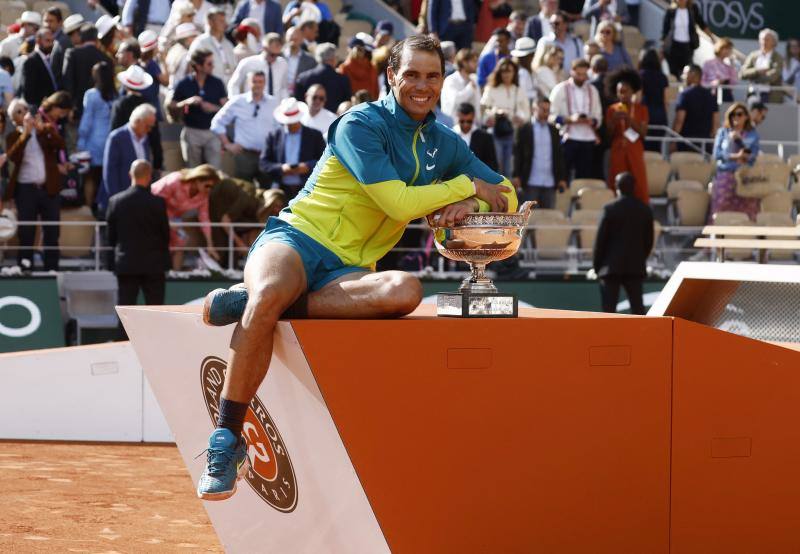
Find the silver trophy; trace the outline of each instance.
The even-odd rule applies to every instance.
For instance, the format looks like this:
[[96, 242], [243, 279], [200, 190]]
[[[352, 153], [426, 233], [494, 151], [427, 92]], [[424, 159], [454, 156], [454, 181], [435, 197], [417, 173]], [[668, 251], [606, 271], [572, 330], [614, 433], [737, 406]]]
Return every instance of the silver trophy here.
[[485, 212], [468, 214], [451, 228], [438, 225], [438, 216], [428, 216], [428, 224], [432, 229], [437, 250], [445, 257], [451, 260], [466, 262], [470, 265], [471, 273], [462, 283], [458, 292], [437, 294], [437, 315], [455, 317], [518, 317], [518, 301], [516, 295], [500, 293], [486, 274], [486, 266], [491, 262], [505, 259], [515, 254], [519, 249], [530, 214], [536, 203], [528, 201], [522, 204], [516, 213]]

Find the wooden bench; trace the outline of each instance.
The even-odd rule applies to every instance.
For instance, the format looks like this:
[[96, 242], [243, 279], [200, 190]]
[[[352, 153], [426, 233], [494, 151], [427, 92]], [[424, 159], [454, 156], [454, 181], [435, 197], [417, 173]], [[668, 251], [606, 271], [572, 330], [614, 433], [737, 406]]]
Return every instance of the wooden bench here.
[[[738, 226], [711, 225], [703, 228], [702, 233], [710, 238], [701, 237], [695, 240], [694, 246], [700, 248], [716, 248], [716, 261], [724, 262], [725, 249], [732, 248], [758, 250], [758, 263], [766, 263], [766, 250], [800, 250], [800, 240], [789, 239], [785, 237], [800, 237], [800, 227]], [[771, 239], [766, 237], [783, 237], [780, 239]], [[726, 238], [716, 238], [721, 235]], [[727, 238], [732, 236], [737, 238]]]

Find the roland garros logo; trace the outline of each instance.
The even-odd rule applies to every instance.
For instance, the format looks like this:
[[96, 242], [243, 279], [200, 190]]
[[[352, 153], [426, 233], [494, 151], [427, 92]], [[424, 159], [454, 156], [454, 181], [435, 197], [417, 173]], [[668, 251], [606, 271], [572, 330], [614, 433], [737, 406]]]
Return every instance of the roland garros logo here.
[[[274, 422], [259, 398], [255, 396], [251, 402], [245, 418], [243, 432], [248, 448], [249, 467], [245, 479], [258, 496], [271, 506], [282, 512], [292, 512], [296, 507], [298, 497], [296, 479], [291, 461], [283, 441]], [[225, 361], [217, 357], [209, 356], [204, 359], [201, 366], [201, 384], [206, 405], [213, 423], [216, 424], [219, 410], [219, 401], [227, 365]]]

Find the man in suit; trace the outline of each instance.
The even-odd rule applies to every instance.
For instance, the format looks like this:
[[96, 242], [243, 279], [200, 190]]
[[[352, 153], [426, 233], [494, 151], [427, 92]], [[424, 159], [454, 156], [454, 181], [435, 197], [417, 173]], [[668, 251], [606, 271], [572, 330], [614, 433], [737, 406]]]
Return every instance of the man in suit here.
[[645, 315], [642, 284], [646, 274], [646, 261], [652, 249], [654, 237], [652, 212], [649, 207], [634, 196], [635, 180], [631, 173], [624, 172], [617, 175], [615, 182], [619, 198], [604, 207], [595, 241], [593, 267], [599, 278], [603, 310], [610, 313], [616, 312], [620, 286], [624, 287], [633, 314]]
[[138, 159], [144, 159], [150, 161], [151, 157], [148, 141], [148, 133], [156, 124], [156, 110], [152, 105], [145, 103], [136, 107], [131, 114], [129, 123], [111, 132], [106, 143], [103, 158], [103, 183], [98, 196], [98, 206], [101, 211], [105, 210], [111, 197], [126, 188], [128, 184], [128, 173], [132, 163]]
[[101, 61], [106, 61], [113, 66], [115, 62], [100, 50], [97, 29], [91, 22], [81, 26], [81, 45], [67, 51], [63, 67], [62, 88], [71, 94], [75, 111], [75, 119], [79, 121], [83, 107], [83, 97], [86, 91], [93, 87], [92, 70], [95, 64]]
[[464, 48], [471, 48], [474, 36], [476, 16], [476, 3], [471, 0], [428, 0], [426, 20], [428, 32], [436, 34], [440, 41], [451, 41], [455, 43], [457, 50]]
[[261, 23], [261, 29], [264, 34], [271, 32], [282, 34], [284, 29], [282, 19], [282, 10], [280, 4], [273, 0], [244, 0], [239, 6], [234, 15], [233, 26], [234, 28], [240, 24], [242, 20], [249, 17], [255, 19]]
[[81, 36], [80, 29], [85, 20], [81, 14], [72, 14], [64, 20], [62, 30], [64, 35], [69, 41], [64, 45], [57, 41], [54, 44], [51, 56], [51, 66], [56, 77], [57, 83], [62, 83], [63, 68], [66, 52], [81, 44]]
[[301, 74], [316, 67], [318, 62], [302, 48], [303, 38], [298, 27], [290, 27], [287, 31], [285, 37], [286, 46], [284, 47], [283, 54], [288, 63], [288, 70], [287, 77], [289, 94], [293, 95], [297, 77]]
[[308, 110], [307, 106], [293, 98], [288, 98], [283, 100], [273, 113], [275, 120], [283, 126], [269, 133], [266, 142], [266, 147], [260, 158], [260, 170], [287, 192], [287, 199], [293, 198], [305, 184], [308, 177], [325, 150], [326, 144], [322, 134], [315, 129], [303, 126], [301, 121]]
[[533, 115], [530, 121], [520, 126], [515, 132], [514, 143], [515, 156], [512, 182], [521, 198], [537, 201], [540, 207], [546, 209], [554, 209], [556, 201], [556, 191], [564, 192], [567, 185], [567, 170], [559, 133], [557, 128], [548, 121], [550, 113], [550, 100], [542, 95], [533, 102]]
[[558, 0], [543, 0], [540, 4], [540, 12], [529, 17], [526, 21], [524, 35], [534, 39], [537, 43], [543, 37], [549, 35], [553, 30], [550, 23], [550, 17], [554, 14], [558, 12], [559, 6]]
[[[108, 243], [112, 249], [109, 253], [108, 266], [115, 273], [118, 283], [118, 305], [135, 305], [141, 289], [146, 305], [163, 305], [165, 297], [165, 272], [170, 268], [169, 243], [169, 223], [164, 199], [151, 193], [152, 166], [147, 160], [137, 159], [131, 164], [129, 173], [131, 184], [127, 189], [114, 195], [110, 200], [106, 218]], [[127, 337], [121, 324], [119, 330], [120, 339], [126, 341]]]
[[452, 128], [454, 132], [468, 144], [470, 149], [475, 155], [479, 159], [494, 171], [498, 171], [498, 165], [494, 141], [492, 135], [476, 127], [475, 122], [476, 115], [474, 106], [471, 103], [465, 102], [459, 105], [456, 110], [456, 114], [457, 122]]
[[54, 41], [52, 32], [48, 29], [42, 27], [36, 34], [36, 45], [32, 54], [28, 56], [22, 65], [20, 85], [20, 92], [22, 96], [30, 106], [38, 107], [44, 98], [52, 94], [59, 88], [50, 62]]
[[298, 75], [293, 96], [302, 102], [309, 87], [315, 84], [320, 84], [325, 88], [327, 95], [325, 108], [335, 114], [340, 104], [351, 99], [352, 93], [349, 77], [336, 72], [336, 46], [330, 43], [320, 43], [315, 50], [315, 56], [319, 64], [314, 68]]

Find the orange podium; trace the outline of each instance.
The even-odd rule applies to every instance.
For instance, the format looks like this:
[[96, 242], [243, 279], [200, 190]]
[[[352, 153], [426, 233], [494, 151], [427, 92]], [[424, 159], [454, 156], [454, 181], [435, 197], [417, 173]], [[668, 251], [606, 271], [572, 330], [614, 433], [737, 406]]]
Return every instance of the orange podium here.
[[[223, 545], [231, 552], [354, 553], [547, 553], [796, 552], [800, 527], [791, 501], [800, 499], [800, 480], [793, 473], [799, 454], [791, 424], [800, 410], [791, 364], [800, 360], [796, 352], [667, 317], [628, 317], [522, 308], [519, 319], [447, 319], [431, 317], [433, 306], [421, 306], [412, 316], [397, 320], [293, 320], [279, 323], [271, 369], [252, 404], [245, 427], [251, 469], [230, 501], [204, 503]], [[119, 312], [194, 481], [203, 469], [203, 451], [213, 424], [232, 328], [204, 327], [198, 310], [184, 307], [123, 307]], [[726, 379], [731, 364], [737, 365], [736, 378]]]

